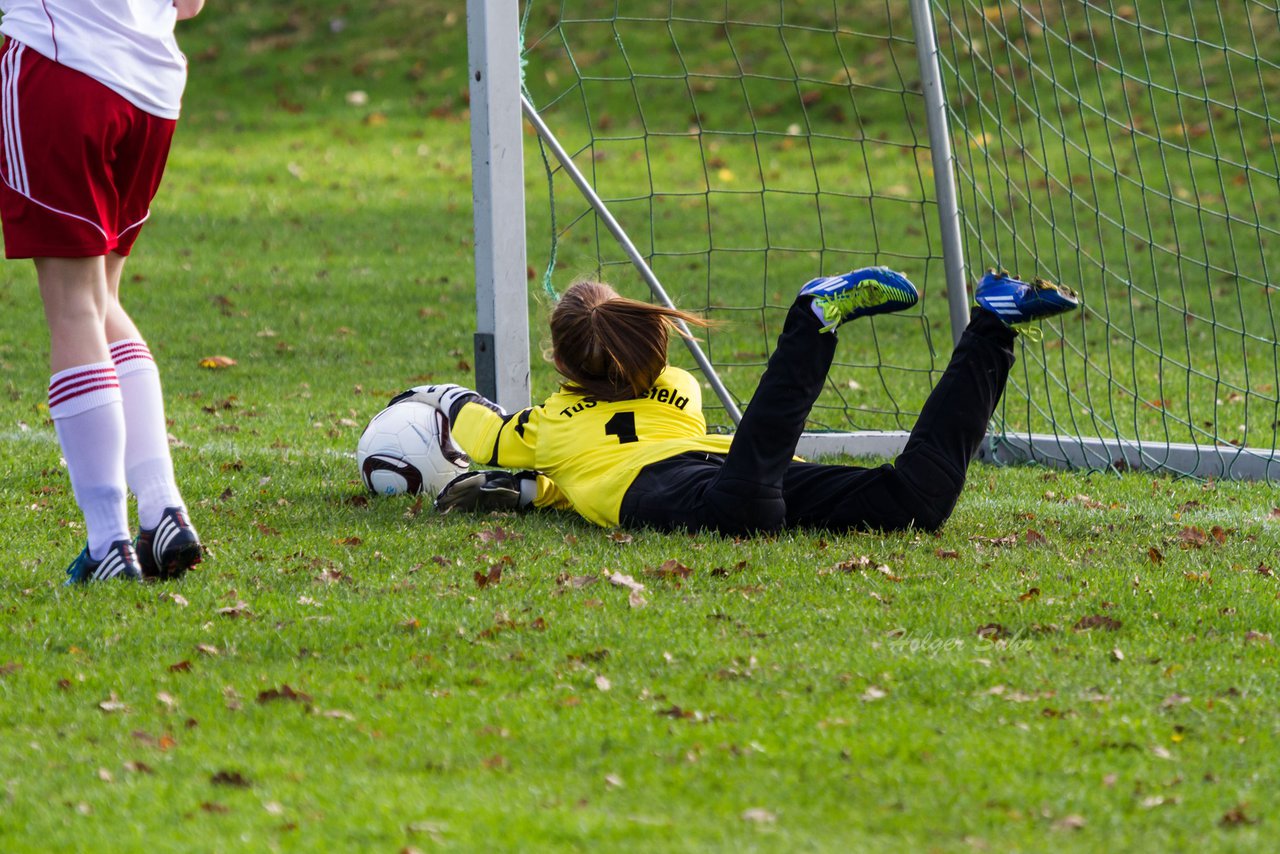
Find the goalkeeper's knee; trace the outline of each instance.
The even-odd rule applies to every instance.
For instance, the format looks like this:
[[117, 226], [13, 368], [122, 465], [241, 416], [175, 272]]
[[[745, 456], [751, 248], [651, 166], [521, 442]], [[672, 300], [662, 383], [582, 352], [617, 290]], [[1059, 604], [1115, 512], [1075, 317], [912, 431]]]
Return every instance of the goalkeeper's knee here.
[[440, 491], [435, 500], [435, 506], [438, 512], [445, 513], [455, 510], [476, 511], [482, 512], [500, 510], [526, 510], [532, 506], [537, 493], [537, 472], [477, 471], [462, 474], [452, 480]]

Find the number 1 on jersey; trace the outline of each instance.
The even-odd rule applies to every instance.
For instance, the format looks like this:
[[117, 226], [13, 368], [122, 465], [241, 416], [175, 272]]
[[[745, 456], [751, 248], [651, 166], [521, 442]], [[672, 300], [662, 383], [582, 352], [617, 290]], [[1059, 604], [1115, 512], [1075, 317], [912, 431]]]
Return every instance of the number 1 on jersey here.
[[621, 444], [638, 442], [639, 438], [636, 431], [635, 413], [631, 411], [619, 411], [611, 417], [605, 425], [605, 431], [607, 435], [616, 436]]

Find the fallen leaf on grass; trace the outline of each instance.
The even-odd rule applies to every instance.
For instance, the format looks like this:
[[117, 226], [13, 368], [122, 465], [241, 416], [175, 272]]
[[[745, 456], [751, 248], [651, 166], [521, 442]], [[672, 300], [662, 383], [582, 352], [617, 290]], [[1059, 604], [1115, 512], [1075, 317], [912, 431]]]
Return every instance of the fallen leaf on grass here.
[[1061, 831], [1074, 831], [1082, 829], [1086, 826], [1086, 821], [1083, 816], [1076, 814], [1072, 814], [1063, 817], [1055, 821], [1052, 826], [1053, 829]]
[[170, 591], [164, 591], [159, 598], [163, 601], [169, 601], [180, 607], [186, 607], [190, 604], [187, 599], [181, 595]]
[[106, 700], [102, 701], [98, 704], [99, 709], [106, 713], [128, 712], [130, 710], [128, 705], [120, 700], [113, 691]]
[[1072, 627], [1074, 631], [1087, 631], [1096, 628], [1100, 628], [1109, 631], [1115, 631], [1122, 627], [1121, 621], [1105, 615], [1089, 615], [1079, 619]]
[[618, 774], [607, 774], [603, 780], [608, 788], [621, 788], [625, 786], [623, 780]]
[[631, 534], [620, 531], [615, 531], [609, 534], [609, 539], [620, 545], [626, 545], [632, 543], [634, 538]]
[[1164, 796], [1154, 795], [1143, 799], [1140, 803], [1141, 808], [1151, 810], [1163, 806], [1170, 806], [1179, 804], [1182, 800], [1176, 796]]
[[998, 623], [990, 623], [980, 626], [976, 631], [978, 638], [994, 641], [1005, 639], [1009, 637], [1009, 632], [1004, 626]]
[[473, 578], [477, 587], [483, 589], [491, 585], [495, 585], [502, 579], [502, 568], [500, 564], [495, 564], [490, 566], [487, 572], [475, 571], [473, 574]]
[[1218, 822], [1221, 827], [1236, 827], [1247, 825], [1256, 824], [1258, 820], [1247, 815], [1245, 808], [1249, 805], [1242, 803], [1225, 812]]
[[152, 767], [143, 762], [134, 760], [124, 762], [123, 767], [128, 771], [132, 773], [151, 774], [155, 773]]
[[1272, 642], [1272, 634], [1260, 632], [1259, 631], [1251, 630], [1245, 633], [1244, 639], [1246, 643], [1253, 642], [1268, 644]]
[[335, 710], [324, 710], [319, 713], [321, 717], [350, 721], [355, 721], [356, 719], [352, 713], [342, 710], [333, 709]]
[[204, 802], [200, 804], [201, 810], [213, 814], [225, 814], [230, 812], [230, 808], [224, 805], [214, 802]]
[[1165, 560], [1165, 555], [1160, 549], [1152, 545], [1148, 550], [1148, 558], [1151, 563], [1159, 565]]
[[495, 526], [493, 529], [480, 531], [472, 535], [482, 543], [501, 543], [510, 540], [517, 540], [523, 538], [520, 533], [508, 531], [500, 526]]
[[592, 585], [598, 581], [598, 577], [589, 575], [579, 576], [570, 576], [566, 574], [562, 574], [556, 578], [557, 584], [563, 587], [569, 587], [575, 589], [580, 589]]
[[287, 684], [282, 684], [279, 689], [270, 689], [262, 691], [257, 695], [256, 702], [262, 704], [274, 701], [289, 701], [310, 703], [312, 698], [308, 694], [294, 690]]
[[1161, 704], [1161, 708], [1168, 710], [1190, 702], [1190, 698], [1180, 694], [1174, 693], [1164, 699]]
[[220, 770], [210, 776], [210, 782], [214, 785], [219, 785], [240, 788], [251, 788], [251, 783], [244, 775], [237, 771]]
[[603, 692], [607, 692], [611, 689], [612, 685], [609, 679], [603, 675], [599, 675], [595, 677], [594, 683], [597, 689]]
[[1188, 526], [1179, 531], [1176, 537], [1180, 545], [1184, 549], [1200, 548], [1208, 543], [1209, 538], [1203, 530], [1194, 526]]
[[215, 646], [207, 644], [197, 644], [196, 649], [200, 654], [212, 657], [217, 657], [220, 653], [219, 649]]
[[633, 609], [640, 609], [646, 607], [649, 602], [639, 590], [632, 590], [628, 597], [629, 606]]
[[8, 662], [0, 666], [0, 677], [5, 677], [13, 674], [22, 669], [22, 665], [15, 662]]
[[222, 616], [233, 618], [243, 617], [252, 618], [253, 616], [252, 612], [248, 610], [248, 604], [242, 601], [238, 601], [233, 605], [218, 609], [217, 613]]
[[636, 581], [632, 576], [620, 573], [610, 573], [607, 577], [608, 582], [612, 585], [620, 587], [624, 587], [634, 592], [643, 592], [645, 589], [644, 585]]
[[201, 358], [199, 362], [200, 367], [208, 369], [222, 369], [237, 365], [236, 360], [223, 355], [215, 355]]
[[1040, 596], [1040, 589], [1036, 587], [1031, 587], [1024, 593], [1019, 595], [1018, 601], [1025, 602], [1035, 599]]
[[720, 567], [716, 567], [709, 572], [712, 577], [726, 577], [734, 573], [741, 572], [748, 566], [748, 562], [744, 560], [736, 563], [732, 568]]
[[752, 808], [744, 811], [740, 816], [741, 820], [750, 822], [763, 824], [776, 822], [777, 818], [775, 814], [763, 808]]
[[684, 565], [674, 559], [668, 559], [656, 568], [646, 568], [643, 574], [663, 580], [676, 580], [687, 579], [693, 572], [692, 568]]
[[1035, 529], [1028, 529], [1023, 536], [1023, 543], [1029, 546], [1038, 546], [1047, 544], [1048, 541], [1046, 537]]
[[939, 548], [935, 550], [935, 556], [940, 559], [958, 559], [960, 555], [959, 551], [956, 550]]
[[871, 684], [863, 693], [859, 698], [864, 702], [873, 702], [884, 698], [888, 696], [887, 692]]

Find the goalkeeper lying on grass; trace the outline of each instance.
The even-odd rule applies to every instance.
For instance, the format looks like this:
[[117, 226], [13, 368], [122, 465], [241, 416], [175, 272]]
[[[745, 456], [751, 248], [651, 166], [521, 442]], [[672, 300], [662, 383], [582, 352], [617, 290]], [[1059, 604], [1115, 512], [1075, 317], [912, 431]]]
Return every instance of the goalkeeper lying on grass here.
[[412, 388], [395, 399], [428, 402], [447, 414], [455, 441], [475, 460], [524, 472], [473, 471], [456, 478], [436, 497], [439, 510], [533, 507], [569, 507], [599, 525], [716, 531], [734, 536], [797, 527], [833, 529], [937, 529], [950, 516], [1014, 361], [1015, 326], [1079, 307], [1074, 293], [1046, 282], [1024, 283], [1003, 273], [987, 273], [975, 291], [976, 309], [944, 372], [925, 403], [904, 450], [893, 463], [871, 468], [798, 462], [793, 457], [807, 417], [824, 384], [837, 344], [836, 328], [859, 317], [908, 309], [918, 301], [918, 291], [903, 275], [879, 266], [807, 282], [792, 305], [758, 388], [733, 436], [707, 435], [699, 385], [688, 372], [667, 364], [667, 343], [677, 318], [701, 326], [704, 321], [679, 311], [622, 298], [608, 285], [588, 281], [571, 286], [555, 307], [550, 322], [554, 363], [564, 379], [561, 389], [541, 404], [510, 415], [475, 392], [452, 384]]

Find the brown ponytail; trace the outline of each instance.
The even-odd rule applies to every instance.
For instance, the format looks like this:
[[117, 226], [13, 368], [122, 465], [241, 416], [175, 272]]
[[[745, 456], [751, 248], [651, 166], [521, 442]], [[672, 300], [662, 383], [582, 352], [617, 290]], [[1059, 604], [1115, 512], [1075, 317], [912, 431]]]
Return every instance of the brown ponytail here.
[[707, 325], [702, 319], [681, 311], [621, 297], [611, 286], [598, 282], [584, 281], [572, 285], [559, 300], [550, 317], [553, 356], [558, 370], [566, 378], [565, 389], [603, 401], [616, 401], [637, 398], [650, 389], [667, 363], [667, 348], [670, 330], [684, 334], [675, 323], [679, 320], [698, 326]]

